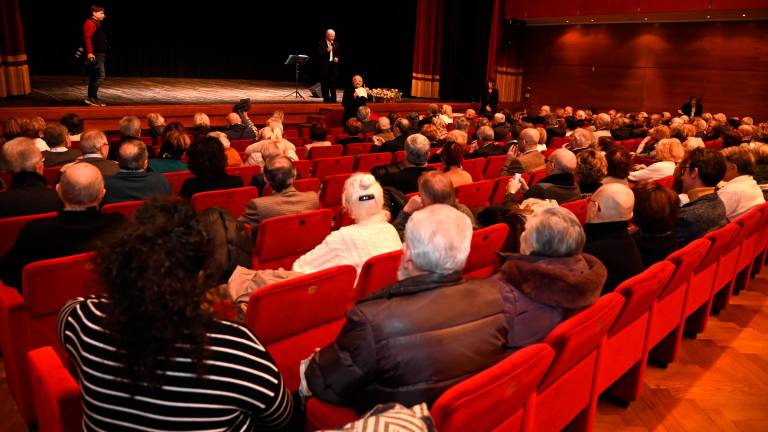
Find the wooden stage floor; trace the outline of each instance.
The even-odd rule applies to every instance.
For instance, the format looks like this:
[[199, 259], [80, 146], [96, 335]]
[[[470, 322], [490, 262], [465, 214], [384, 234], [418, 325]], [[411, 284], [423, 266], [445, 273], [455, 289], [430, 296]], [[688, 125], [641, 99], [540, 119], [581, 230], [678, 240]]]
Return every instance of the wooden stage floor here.
[[[606, 400], [600, 400], [594, 430], [609, 432], [642, 432], [651, 431], [684, 432], [722, 431], [739, 432], [768, 431], [768, 270], [764, 269], [761, 274], [717, 316], [710, 317], [707, 329], [696, 340], [684, 339], [679, 359], [664, 370], [652, 366], [648, 367], [642, 396], [627, 408], [618, 406]], [[0, 358], [0, 431], [19, 432], [27, 430], [8, 391], [2, 362]]]
[[[296, 98], [292, 94], [296, 88], [293, 82], [219, 79], [108, 77], [99, 90], [99, 97], [108, 105], [157, 105], [180, 104], [232, 104], [243, 98], [250, 98], [253, 103], [322, 103], [322, 98], [313, 98], [309, 89], [305, 84], [300, 83], [298, 90], [305, 99]], [[87, 92], [87, 76], [31, 76], [32, 94], [28, 96], [0, 99], [0, 107], [23, 106], [84, 106], [83, 100]], [[343, 87], [337, 91], [339, 103], [342, 97]]]

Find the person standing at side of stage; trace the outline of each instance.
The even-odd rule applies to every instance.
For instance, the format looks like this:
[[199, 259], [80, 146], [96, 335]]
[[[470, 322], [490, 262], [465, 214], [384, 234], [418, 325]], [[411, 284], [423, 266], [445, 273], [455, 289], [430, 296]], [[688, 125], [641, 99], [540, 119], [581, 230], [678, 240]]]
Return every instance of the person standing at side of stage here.
[[332, 29], [327, 29], [325, 39], [319, 42], [316, 51], [320, 69], [321, 91], [324, 103], [337, 103], [336, 86], [336, 81], [338, 76], [339, 58], [339, 49], [338, 44], [335, 40], [335, 31]]
[[101, 84], [105, 78], [105, 63], [107, 47], [106, 37], [101, 26], [101, 22], [105, 17], [104, 7], [94, 5], [90, 7], [91, 17], [84, 22], [83, 29], [84, 44], [87, 57], [86, 68], [89, 76], [88, 91], [87, 97], [84, 101], [87, 105], [94, 106], [106, 106], [98, 98], [98, 91]]

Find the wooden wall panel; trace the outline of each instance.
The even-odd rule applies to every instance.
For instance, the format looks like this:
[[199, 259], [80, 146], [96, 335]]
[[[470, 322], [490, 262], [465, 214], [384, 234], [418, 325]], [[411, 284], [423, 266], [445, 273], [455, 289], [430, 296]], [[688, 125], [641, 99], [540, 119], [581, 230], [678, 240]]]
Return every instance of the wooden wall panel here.
[[736, 115], [750, 115], [768, 122], [768, 45], [765, 41], [764, 22], [717, 22], [713, 23], [678, 23], [527, 27], [523, 38], [522, 59], [524, 93], [530, 93], [529, 105], [533, 107], [543, 104], [560, 106], [567, 105], [605, 109], [613, 107], [633, 111], [674, 111], [692, 95], [701, 95], [706, 111]]

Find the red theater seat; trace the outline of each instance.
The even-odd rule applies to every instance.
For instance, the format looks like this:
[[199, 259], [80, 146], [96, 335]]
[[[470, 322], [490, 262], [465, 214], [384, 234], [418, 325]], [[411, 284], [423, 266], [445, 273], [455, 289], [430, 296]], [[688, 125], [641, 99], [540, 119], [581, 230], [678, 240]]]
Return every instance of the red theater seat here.
[[[298, 179], [293, 181], [293, 187], [298, 191], [303, 192], [310, 191], [319, 192], [320, 188], [320, 181], [315, 178], [305, 178], [303, 179]], [[263, 196], [269, 196], [273, 194], [272, 188], [268, 185], [265, 185]]]
[[[324, 238], [330, 233], [333, 213], [327, 209], [270, 218], [260, 223], [258, 227], [258, 233], [253, 253], [253, 269], [276, 269], [281, 267], [290, 270], [294, 261], [299, 257], [321, 243]], [[290, 238], [285, 237], [290, 234]]]
[[401, 150], [399, 151], [394, 152], [392, 162], [395, 163], [400, 162], [405, 160], [405, 151]]
[[507, 155], [501, 155], [499, 156], [491, 156], [486, 158], [486, 164], [483, 171], [483, 179], [494, 179], [500, 176], [502, 170], [506, 161]]
[[564, 428], [573, 421], [584, 429], [591, 425], [596, 407], [597, 393], [593, 382], [599, 362], [600, 347], [619, 313], [625, 300], [620, 294], [610, 293], [600, 298], [595, 304], [560, 324], [548, 335], [545, 341], [555, 350], [555, 356], [552, 364], [539, 387], [533, 430], [538, 431], [556, 431]]
[[358, 300], [366, 297], [385, 287], [397, 282], [398, 278], [397, 275], [402, 255], [402, 250], [398, 250], [371, 257], [365, 262], [361, 269], [355, 289], [354, 300]]
[[91, 263], [94, 253], [87, 253], [41, 261], [27, 265], [22, 272], [23, 297], [13, 288], [0, 284], [0, 341], [9, 389], [15, 400], [22, 418], [28, 423], [34, 421], [35, 416], [31, 389], [29, 385], [28, 365], [26, 355], [29, 350], [48, 345], [52, 346], [61, 357], [66, 356], [57, 337], [57, 321], [59, 310], [69, 299], [104, 292], [103, 287], [96, 276]]
[[352, 173], [352, 169], [354, 161], [354, 156], [345, 156], [341, 157], [323, 158], [314, 160], [313, 165], [313, 177], [317, 178], [322, 182], [324, 178], [331, 175], [340, 174]]
[[188, 178], [195, 177], [190, 171], [179, 171], [177, 172], [166, 172], [162, 173], [168, 181], [174, 194], [177, 196], [184, 181]]
[[191, 199], [191, 203], [196, 212], [201, 212], [210, 207], [220, 207], [226, 209], [233, 217], [238, 218], [245, 210], [246, 204], [252, 199], [258, 197], [258, 188], [249, 186], [240, 188], [203, 192], [194, 194]]
[[430, 411], [437, 430], [443, 432], [486, 431], [505, 431], [530, 430], [530, 424], [535, 406], [536, 389], [551, 363], [554, 353], [551, 347], [545, 344], [535, 344], [519, 350], [497, 364], [453, 386], [437, 399]]
[[364, 172], [370, 172], [373, 167], [390, 164], [392, 159], [392, 153], [386, 152], [381, 153], [374, 153], [362, 154], [357, 157], [355, 163], [355, 171]]
[[529, 172], [530, 178], [529, 182], [528, 180], [528, 185], [529, 187], [534, 185], [540, 181], [547, 176], [547, 174], [546, 170], [542, 169], [543, 170], [537, 170], [530, 173]]
[[131, 218], [138, 208], [144, 205], [144, 201], [141, 200], [137, 201], [130, 201], [115, 203], [107, 204], [102, 207], [101, 212], [105, 214], [114, 213], [119, 213], [129, 219]]
[[486, 163], [486, 158], [475, 158], [473, 159], [467, 159], [463, 160], [461, 164], [462, 168], [466, 171], [471, 175], [474, 182], [479, 182], [483, 180], [483, 173]]
[[292, 162], [295, 168], [297, 173], [297, 179], [303, 179], [312, 178], [311, 172], [312, 168], [312, 161], [306, 160], [300, 160]]
[[575, 214], [581, 224], [583, 225], [586, 223], [587, 211], [589, 201], [587, 198], [563, 204], [560, 206], [569, 210]]
[[42, 432], [74, 432], [82, 429], [82, 406], [80, 388], [75, 379], [69, 372], [51, 346], [46, 346], [28, 352], [30, 383], [34, 397], [34, 408], [37, 413], [42, 413], [37, 418], [38, 430]]
[[372, 146], [371, 143], [354, 143], [344, 146], [343, 153], [344, 156], [352, 156], [365, 154], [369, 153]]
[[456, 197], [457, 201], [465, 205], [471, 209], [485, 207], [489, 207], [494, 184], [494, 180], [484, 180], [462, 185], [455, 187]]
[[487, 277], [495, 273], [498, 269], [500, 264], [497, 253], [503, 245], [509, 232], [509, 228], [506, 224], [500, 223], [473, 232], [470, 252], [463, 270], [465, 278], [482, 278]]
[[324, 178], [321, 185], [319, 198], [321, 207], [331, 209], [335, 215], [342, 204], [342, 195], [345, 181], [353, 174], [347, 173], [343, 174], [330, 175]]
[[253, 176], [262, 172], [261, 167], [256, 165], [243, 165], [245, 166], [233, 167], [226, 167], [226, 173], [230, 175], [237, 176], [241, 177], [244, 185], [249, 185]]
[[332, 145], [330, 146], [323, 146], [313, 147], [309, 149], [308, 159], [314, 161], [321, 158], [334, 158], [341, 157], [345, 146], [339, 145]]
[[353, 266], [344, 265], [297, 277], [266, 286], [257, 290], [250, 296], [244, 322], [257, 336], [274, 359], [289, 391], [296, 391], [300, 385], [299, 368], [300, 361], [312, 354], [316, 348], [322, 348], [334, 341], [345, 320], [347, 308], [352, 300], [356, 271]]
[[502, 176], [494, 179], [494, 184], [493, 191], [491, 197], [491, 205], [502, 205], [505, 200], [507, 184], [508, 184], [509, 180], [513, 178], [512, 176]]
[[19, 231], [30, 221], [55, 217], [58, 214], [55, 212], [32, 215], [4, 218], [0, 218], [0, 256], [5, 255], [13, 246], [18, 236]]

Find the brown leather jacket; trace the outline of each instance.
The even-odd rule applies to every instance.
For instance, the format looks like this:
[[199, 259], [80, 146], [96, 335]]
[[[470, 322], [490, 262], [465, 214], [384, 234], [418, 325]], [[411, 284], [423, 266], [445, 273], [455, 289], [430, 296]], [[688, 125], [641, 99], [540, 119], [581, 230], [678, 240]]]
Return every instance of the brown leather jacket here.
[[319, 351], [311, 360], [305, 374], [309, 388], [317, 398], [334, 404], [353, 407], [362, 413], [379, 403], [396, 402], [409, 406], [424, 402], [431, 403], [452, 385], [498, 362], [506, 356], [508, 328], [498, 282], [492, 279], [467, 281], [457, 272], [449, 275], [429, 274], [412, 277], [398, 282], [358, 302], [347, 314], [347, 320], [335, 342]]

